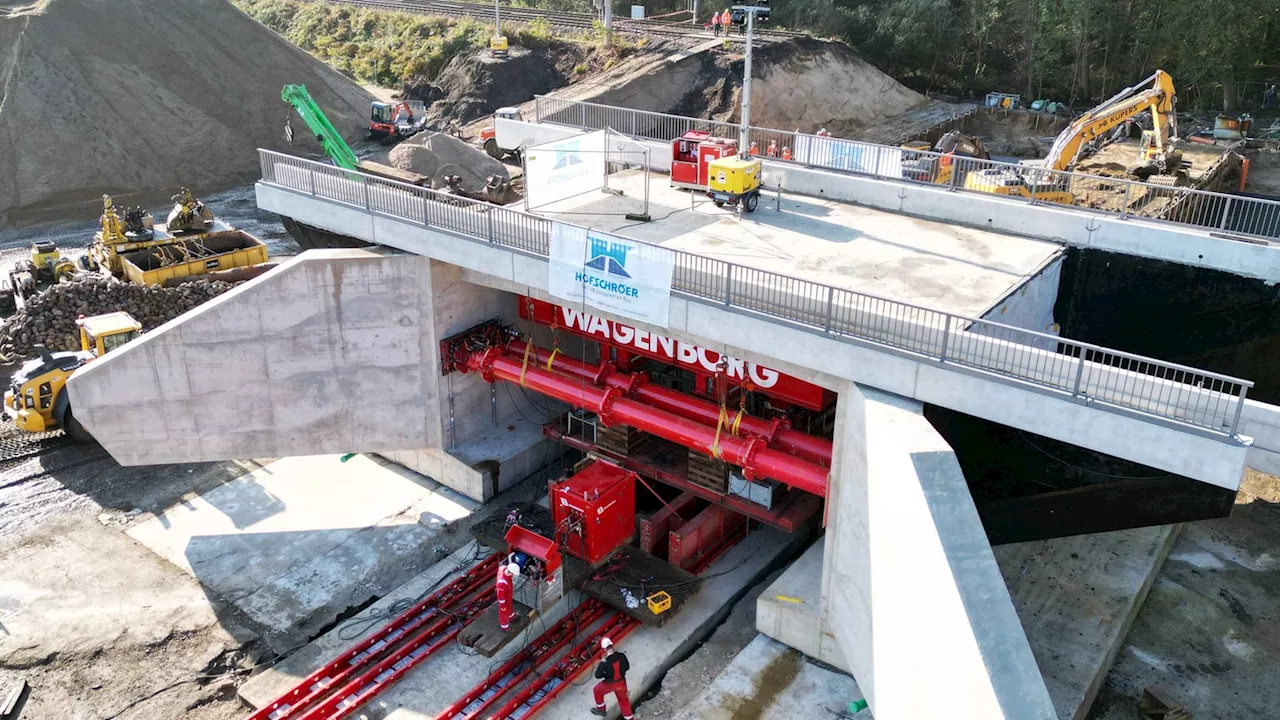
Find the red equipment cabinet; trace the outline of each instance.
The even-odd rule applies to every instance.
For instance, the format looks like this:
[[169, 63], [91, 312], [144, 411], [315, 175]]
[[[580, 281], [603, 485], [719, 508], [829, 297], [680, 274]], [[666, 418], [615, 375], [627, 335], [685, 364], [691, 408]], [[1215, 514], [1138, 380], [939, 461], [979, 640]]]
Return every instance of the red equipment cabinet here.
[[562, 544], [566, 551], [594, 566], [606, 560], [612, 553], [632, 539], [635, 531], [635, 500], [636, 474], [611, 463], [597, 460], [573, 476], [550, 486], [550, 494], [552, 517]]
[[689, 131], [672, 141], [671, 176], [671, 186], [705, 190], [708, 186], [708, 164], [713, 160], [738, 154], [736, 141], [712, 137], [709, 133], [700, 131]]

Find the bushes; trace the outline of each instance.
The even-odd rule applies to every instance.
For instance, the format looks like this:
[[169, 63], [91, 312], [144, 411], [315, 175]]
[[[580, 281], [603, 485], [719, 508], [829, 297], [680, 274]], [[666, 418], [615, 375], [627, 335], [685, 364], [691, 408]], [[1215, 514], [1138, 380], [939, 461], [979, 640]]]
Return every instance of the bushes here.
[[319, 2], [296, 2], [292, 0], [233, 0], [242, 10], [303, 49], [359, 81], [389, 87], [397, 87], [414, 76], [433, 77], [456, 54], [488, 46], [489, 27], [472, 20], [455, 21], [406, 13], [337, 6]]

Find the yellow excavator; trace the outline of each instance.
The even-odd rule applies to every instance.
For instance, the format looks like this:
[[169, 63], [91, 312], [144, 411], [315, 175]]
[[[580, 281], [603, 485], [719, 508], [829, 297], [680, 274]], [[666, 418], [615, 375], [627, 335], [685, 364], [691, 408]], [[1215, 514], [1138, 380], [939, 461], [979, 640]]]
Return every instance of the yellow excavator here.
[[904, 150], [902, 166], [903, 176], [910, 179], [942, 185], [951, 185], [956, 164], [955, 158], [972, 158], [980, 160], [989, 160], [990, 156], [981, 138], [966, 134], [958, 130], [952, 130], [942, 135], [931, 147], [926, 141], [912, 141], [902, 145]]
[[[1067, 171], [1073, 167], [1088, 144], [1145, 111], [1151, 111], [1153, 130], [1144, 130], [1137, 165], [1129, 171], [1143, 181], [1159, 177], [1163, 184], [1178, 184], [1186, 177], [1180, 152], [1177, 147], [1176, 94], [1171, 76], [1158, 69], [1153, 75], [1137, 85], [1126, 88], [1073, 121], [1057, 138], [1040, 167], [1055, 171]], [[1066, 185], [1066, 178], [1056, 173], [1037, 172], [1036, 168], [992, 168], [967, 174], [964, 186], [968, 189], [999, 194], [1029, 197], [1050, 202], [1071, 204], [1073, 198]]]
[[68, 379], [82, 366], [139, 336], [142, 325], [127, 312], [114, 312], [76, 320], [80, 333], [81, 351], [50, 352], [42, 345], [36, 346], [38, 357], [24, 363], [12, 377], [10, 389], [4, 395], [4, 411], [19, 430], [32, 433], [47, 432], [61, 427], [72, 439], [81, 442], [93, 442], [93, 438], [74, 416], [65, 387]]

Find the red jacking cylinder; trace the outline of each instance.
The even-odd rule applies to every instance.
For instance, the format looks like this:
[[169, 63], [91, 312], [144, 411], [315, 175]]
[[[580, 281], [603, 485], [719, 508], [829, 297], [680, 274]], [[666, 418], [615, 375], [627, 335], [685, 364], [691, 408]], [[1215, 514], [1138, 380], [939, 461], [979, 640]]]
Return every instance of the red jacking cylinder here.
[[472, 353], [467, 360], [466, 369], [479, 372], [490, 382], [500, 379], [511, 382], [596, 414], [605, 426], [627, 425], [741, 467], [750, 480], [759, 477], [771, 478], [821, 497], [826, 497], [828, 470], [820, 465], [769, 447], [763, 439], [736, 437], [723, 428], [718, 434], [715, 428], [623, 396], [620, 388], [585, 385], [578, 379], [546, 370], [537, 364], [505, 355], [499, 347]]

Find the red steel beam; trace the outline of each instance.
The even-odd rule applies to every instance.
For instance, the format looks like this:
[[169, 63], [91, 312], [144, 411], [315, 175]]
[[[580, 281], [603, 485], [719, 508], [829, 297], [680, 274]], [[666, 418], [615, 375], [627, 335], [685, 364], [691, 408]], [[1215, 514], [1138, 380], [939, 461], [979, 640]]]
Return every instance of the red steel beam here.
[[335, 688], [343, 686], [353, 676], [391, 647], [393, 643], [410, 635], [464, 597], [483, 587], [492, 577], [499, 557], [495, 553], [465, 572], [449, 584], [432, 593], [384, 626], [344, 652], [336, 658], [313, 672], [291, 689], [250, 715], [247, 720], [286, 720], [297, 716]]
[[[589, 667], [602, 653], [599, 643], [601, 638], [607, 636], [616, 643], [642, 624], [638, 621], [628, 617], [619, 612], [606, 619], [604, 623], [568, 652], [551, 668], [541, 674], [490, 716], [491, 720], [508, 720], [523, 706], [528, 708], [518, 716], [524, 719], [532, 717], [565, 690], [578, 675]], [[561, 681], [553, 687], [547, 688], [555, 680]]]
[[748, 478], [767, 477], [821, 497], [826, 497], [828, 469], [819, 465], [771, 448], [760, 438], [745, 439], [637, 401], [623, 397], [619, 389], [584, 385], [572, 378], [503, 354], [501, 348], [493, 347], [486, 350], [470, 353], [464, 369], [481, 372], [487, 381], [506, 380], [596, 414], [605, 426], [628, 425], [743, 468]]
[[717, 505], [710, 505], [682, 527], [670, 530], [668, 558], [670, 563], [687, 570], [695, 566], [700, 560], [723, 542], [725, 538], [745, 525], [747, 519], [743, 516]]
[[431, 640], [430, 644], [424, 646], [416, 643], [408, 643], [368, 669], [298, 717], [302, 720], [335, 720], [346, 717], [367, 701], [439, 650], [450, 645], [464, 626], [477, 617], [496, 601], [493, 592], [482, 592], [479, 596], [434, 623], [423, 633], [423, 637]]
[[[720, 408], [716, 403], [653, 384], [641, 373], [629, 374], [616, 371], [606, 363], [594, 366], [572, 358], [532, 345], [528, 350], [530, 361], [546, 369], [559, 371], [589, 381], [593, 384], [617, 388], [629, 397], [667, 411], [713, 426], [720, 422]], [[816, 463], [830, 467], [833, 448], [832, 441], [789, 428], [784, 420], [768, 420], [744, 413], [738, 424], [740, 432], [763, 438], [772, 446]], [[511, 341], [506, 347], [507, 354], [523, 359], [527, 343], [523, 341]], [[731, 423], [738, 413], [730, 412]]]
[[[528, 676], [534, 672], [540, 663], [551, 659], [568, 644], [576, 639], [579, 626], [590, 627], [606, 613], [606, 606], [597, 599], [588, 599], [581, 607], [582, 615], [568, 614], [537, 638], [528, 644], [464, 695], [436, 716], [434, 720], [474, 720], [504, 697], [511, 688], [520, 686]], [[505, 678], [505, 683], [486, 699], [480, 699]], [[478, 701], [478, 706], [469, 707]]]
[[666, 556], [668, 533], [672, 530], [680, 527], [686, 522], [685, 518], [693, 517], [697, 496], [688, 492], [683, 492], [678, 497], [649, 516], [640, 519], [640, 549], [656, 556]]

